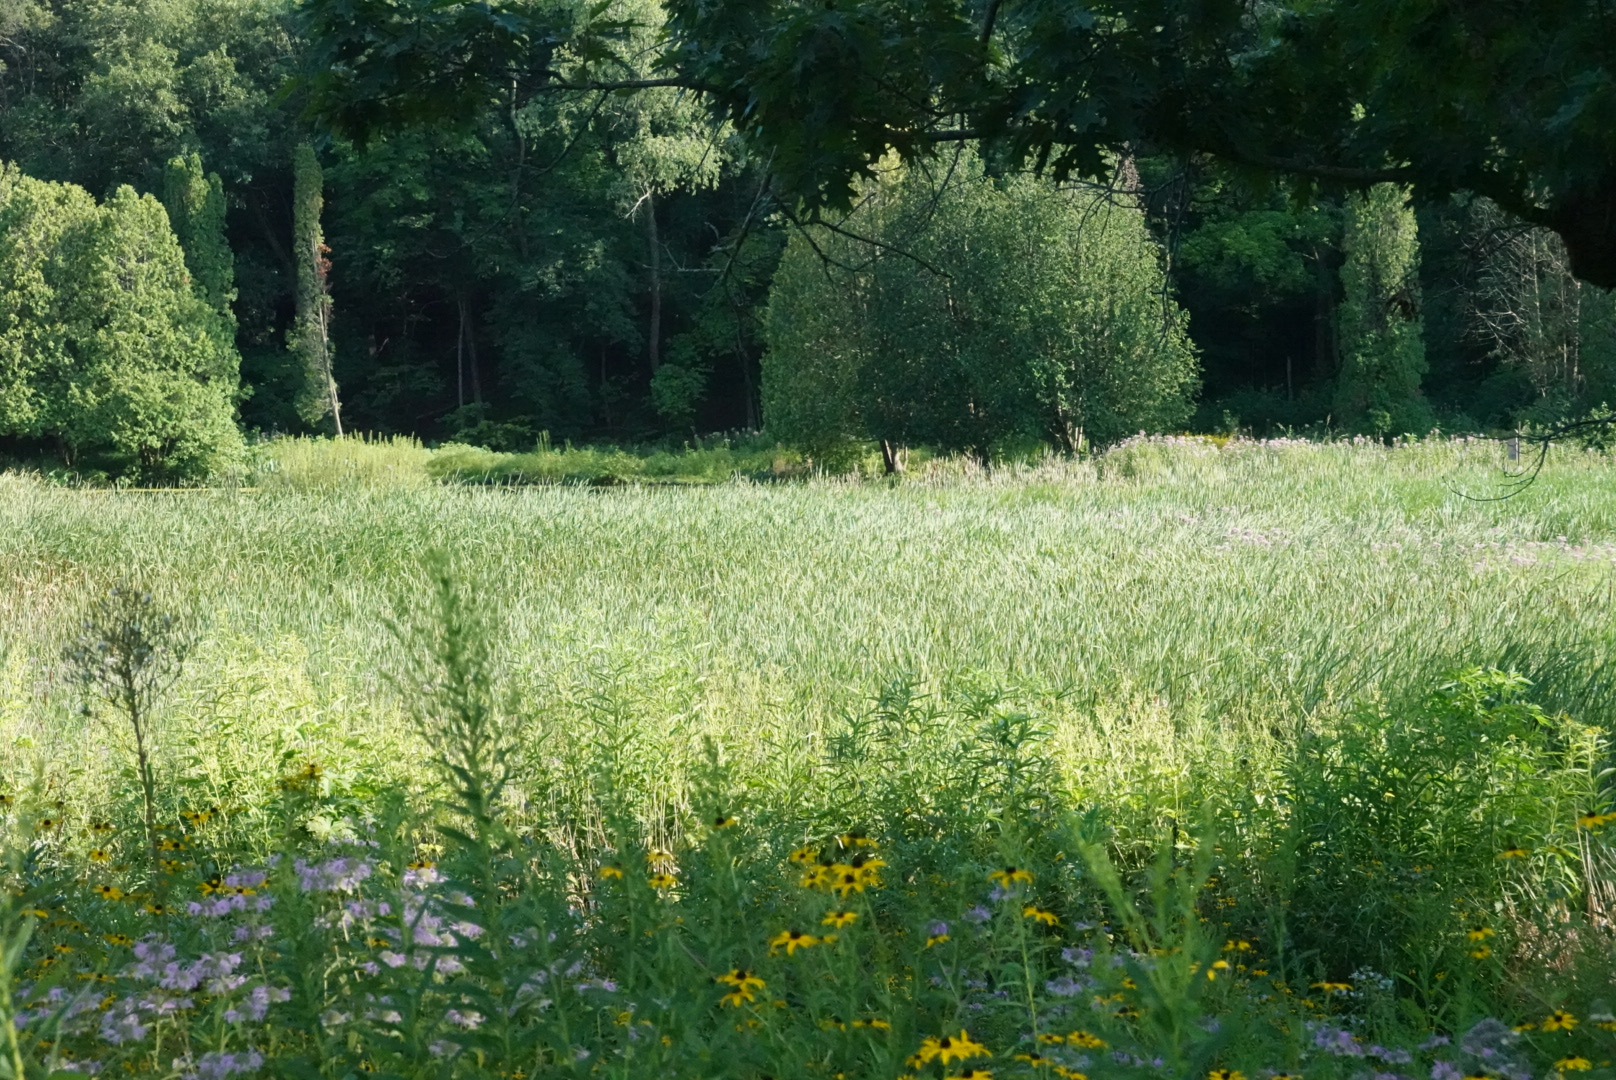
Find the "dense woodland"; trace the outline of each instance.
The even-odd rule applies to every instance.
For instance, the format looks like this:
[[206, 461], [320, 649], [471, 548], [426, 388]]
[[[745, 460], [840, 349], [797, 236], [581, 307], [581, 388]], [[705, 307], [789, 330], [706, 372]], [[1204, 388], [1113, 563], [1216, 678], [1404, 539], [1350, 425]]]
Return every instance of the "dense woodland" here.
[[[753, 33], [721, 22], [726, 5], [429, 5], [391, 9], [408, 40], [363, 5], [257, 0], [0, 0], [0, 284], [0, 431], [10, 454], [195, 474], [229, 418], [247, 433], [374, 430], [520, 450], [540, 440], [678, 442], [700, 433], [756, 428], [820, 452], [868, 439], [994, 454], [1047, 443], [1068, 450], [1140, 430], [1331, 430], [1391, 435], [1562, 420], [1616, 400], [1616, 326], [1610, 294], [1576, 276], [1561, 235], [1446, 175], [1433, 184], [1286, 177], [1171, 138], [1120, 143], [1084, 164], [1006, 140], [867, 145], [847, 197], [815, 205], [785, 179], [817, 176], [801, 145], [768, 141], [690, 59], [702, 30]], [[152, 267], [146, 304], [121, 330], [84, 296], [131, 287], [107, 268], [121, 258]], [[145, 194], [163, 206], [179, 249], [165, 241]], [[803, 111], [805, 136], [847, 149]], [[487, 33], [499, 11], [516, 26], [509, 41]], [[178, 372], [190, 388], [177, 395], [154, 372]], [[93, 217], [109, 239], [74, 241]]]

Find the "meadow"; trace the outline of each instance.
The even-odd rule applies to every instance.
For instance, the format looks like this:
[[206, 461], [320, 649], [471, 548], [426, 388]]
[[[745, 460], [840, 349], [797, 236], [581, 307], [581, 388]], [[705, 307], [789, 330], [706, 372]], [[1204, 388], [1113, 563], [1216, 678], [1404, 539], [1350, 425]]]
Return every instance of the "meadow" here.
[[[740, 478], [702, 485], [540, 483], [644, 468], [538, 454], [520, 467], [404, 444], [284, 444], [238, 487], [151, 492], [75, 489], [14, 474], [0, 478], [0, 773], [9, 812], [1, 1018], [6, 1075], [1021, 1077], [1609, 1076], [1616, 1022], [1611, 1016], [1612, 569], [1616, 569], [1616, 467], [1603, 455], [1557, 448], [1537, 481], [1509, 498], [1500, 445], [1138, 439], [1081, 462], [1057, 459], [985, 470], [955, 460], [923, 463], [900, 479], [805, 477], [764, 455], [732, 466]], [[143, 713], [143, 770], [118, 670], [158, 682]], [[729, 459], [710, 452], [697, 471], [719, 481]]]

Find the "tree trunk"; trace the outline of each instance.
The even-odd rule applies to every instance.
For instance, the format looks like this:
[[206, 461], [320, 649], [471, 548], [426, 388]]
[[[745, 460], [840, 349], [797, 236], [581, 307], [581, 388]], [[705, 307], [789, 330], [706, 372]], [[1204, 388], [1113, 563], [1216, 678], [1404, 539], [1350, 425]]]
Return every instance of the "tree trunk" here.
[[662, 289], [661, 250], [656, 213], [656, 204], [653, 192], [648, 190], [644, 198], [646, 212], [647, 234], [650, 251], [650, 309], [648, 330], [647, 351], [650, 369], [654, 375], [661, 365], [660, 339], [662, 315]]

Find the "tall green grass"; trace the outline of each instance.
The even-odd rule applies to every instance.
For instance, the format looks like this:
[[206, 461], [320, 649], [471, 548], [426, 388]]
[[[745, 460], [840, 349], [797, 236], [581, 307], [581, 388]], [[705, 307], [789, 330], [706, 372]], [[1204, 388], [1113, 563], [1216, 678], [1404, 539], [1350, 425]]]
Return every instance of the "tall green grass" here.
[[1496, 444], [1438, 443], [1406, 446], [1141, 440], [1089, 463], [1050, 462], [983, 473], [975, 465], [943, 462], [898, 484], [824, 480], [786, 485], [729, 484], [696, 489], [539, 487], [500, 489], [419, 484], [408, 470], [422, 451], [395, 441], [355, 466], [349, 449], [299, 447], [277, 474], [324, 479], [243, 489], [141, 494], [60, 489], [15, 476], [0, 482], [1, 747], [11, 768], [42, 752], [99, 777], [98, 735], [70, 715], [54, 659], [82, 604], [114, 582], [135, 581], [195, 608], [205, 630], [175, 709], [195, 723], [201, 776], [228, 768], [211, 735], [228, 724], [242, 755], [328, 744], [359, 769], [408, 770], [384, 618], [422, 583], [421, 555], [442, 548], [500, 627], [497, 660], [528, 709], [580, 738], [603, 724], [629, 726], [671, 774], [711, 735], [767, 776], [780, 754], [811, 742], [897, 681], [942, 698], [996, 697], [1035, 711], [1052, 725], [1073, 784], [1156, 808], [1184, 797], [1186, 777], [1208, 763], [1257, 754], [1360, 700], [1423, 693], [1458, 665], [1498, 665], [1532, 677], [1539, 700], [1607, 728], [1616, 717], [1609, 670], [1616, 497], [1608, 458], [1558, 451], [1538, 483], [1505, 502], [1473, 501], [1500, 490], [1504, 461]]

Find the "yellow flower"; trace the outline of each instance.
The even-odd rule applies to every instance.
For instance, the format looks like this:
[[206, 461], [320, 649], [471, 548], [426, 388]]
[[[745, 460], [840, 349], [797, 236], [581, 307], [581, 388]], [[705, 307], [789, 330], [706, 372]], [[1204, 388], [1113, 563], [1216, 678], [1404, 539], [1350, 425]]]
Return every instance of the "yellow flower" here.
[[88, 857], [92, 862], [103, 863], [110, 861], [111, 855], [105, 849], [99, 848], [95, 848], [90, 851]]
[[1275, 1073], [1268, 1080], [1303, 1080], [1302, 1074], [1288, 1073]]
[[1528, 857], [1530, 853], [1528, 849], [1517, 847], [1511, 847], [1499, 852], [1497, 858], [1501, 859], [1511, 859]]
[[850, 830], [837, 836], [838, 842], [844, 847], [874, 847], [876, 842], [860, 830]]
[[814, 862], [818, 857], [818, 850], [810, 846], [803, 846], [792, 851], [789, 856], [790, 861], [800, 864], [806, 864]]
[[1017, 882], [1030, 883], [1034, 880], [1033, 874], [1028, 870], [1014, 866], [1008, 866], [988, 874], [989, 880], [997, 882], [1001, 887], [1008, 889]]
[[1079, 1071], [1071, 1069], [1061, 1065], [1057, 1065], [1052, 1068], [1054, 1072], [1065, 1080], [1088, 1080], [1087, 1075]]
[[1491, 956], [1492, 950], [1490, 946], [1485, 945], [1481, 945], [1470, 951], [1470, 955], [1476, 959], [1485, 959]]
[[890, 1030], [891, 1026], [889, 1022], [883, 1019], [876, 1018], [856, 1020], [851, 1025], [855, 1028], [865, 1028], [881, 1030]]
[[132, 939], [126, 935], [117, 933], [104, 935], [104, 939], [110, 944], [115, 946], [126, 947], [132, 945]]
[[1041, 909], [1034, 905], [1028, 905], [1023, 908], [1022, 915], [1027, 918], [1033, 919], [1050, 926], [1055, 926], [1059, 924], [1059, 919], [1053, 912]]
[[797, 948], [808, 948], [820, 943], [821, 939], [794, 929], [781, 932], [769, 941], [771, 954], [776, 954], [780, 948], [785, 948], [788, 956], [793, 955]]
[[1104, 1048], [1107, 1044], [1104, 1040], [1086, 1031], [1078, 1030], [1070, 1033], [1065, 1037], [1068, 1044], [1087, 1049], [1097, 1049]]
[[1578, 826], [1587, 829], [1597, 828], [1616, 820], [1616, 812], [1611, 813], [1599, 814], [1590, 811], [1580, 814], [1577, 818]]
[[161, 903], [148, 903], [144, 905], [144, 910], [149, 914], [158, 916], [172, 914], [172, 909], [166, 905]]
[[1570, 1031], [1575, 1028], [1579, 1021], [1574, 1015], [1564, 1010], [1556, 1010], [1542, 1022], [1542, 1031], [1549, 1032], [1560, 1030]]
[[1609, 1019], [1599, 1020], [1594, 1021], [1594, 1026], [1601, 1030], [1609, 1032], [1616, 1032], [1616, 1020]]
[[952, 936], [947, 933], [943, 933], [929, 936], [926, 942], [925, 948], [930, 948], [943, 943], [949, 941]]
[[829, 887], [844, 899], [852, 892], [863, 892], [870, 882], [860, 868], [856, 868], [846, 864], [835, 864], [830, 869], [830, 878]]
[[671, 873], [665, 872], [659, 872], [649, 877], [648, 882], [654, 889], [666, 889], [671, 888], [677, 884], [677, 880]]
[[744, 1003], [752, 1003], [755, 999], [752, 993], [742, 988], [737, 988], [720, 997], [720, 1007], [733, 1007], [738, 1008]]
[[1244, 1074], [1237, 1070], [1217, 1069], [1209, 1072], [1206, 1080], [1245, 1080]]
[[1351, 991], [1352, 987], [1350, 983], [1338, 982], [1320, 982], [1311, 984], [1311, 988], [1320, 989], [1329, 994], [1344, 994]]
[[1023, 1062], [1035, 1068], [1049, 1067], [1054, 1064], [1053, 1059], [1034, 1053], [1022, 1053], [1014, 1055], [1014, 1060]]
[[125, 894], [119, 887], [103, 884], [96, 887], [94, 891], [103, 899], [111, 901], [122, 900]]
[[970, 1068], [953, 1075], [946, 1076], [944, 1080], [993, 1080], [993, 1073], [989, 1070]]
[[166, 873], [176, 873], [184, 868], [184, 864], [180, 860], [170, 859], [159, 859], [160, 866]]
[[825, 865], [816, 865], [805, 871], [799, 881], [800, 886], [804, 888], [830, 888], [833, 878], [833, 868]]
[[1243, 940], [1228, 940], [1223, 948], [1223, 951], [1236, 951], [1247, 952], [1252, 950], [1253, 946], [1249, 941]]
[[752, 972], [746, 969], [736, 968], [725, 974], [716, 977], [714, 981], [745, 991], [760, 989], [766, 985], [765, 981], [758, 977]]
[[603, 879], [622, 879], [624, 875], [623, 870], [619, 867], [614, 865], [606, 864], [601, 866], [598, 871], [598, 875]]
[[1467, 930], [1467, 938], [1471, 941], [1479, 942], [1495, 936], [1495, 931], [1487, 927], [1478, 927]]
[[828, 912], [821, 921], [823, 925], [827, 925], [839, 929], [845, 927], [858, 919], [858, 912], [842, 910]]
[[945, 1065], [954, 1060], [967, 1060], [974, 1057], [992, 1056], [985, 1046], [972, 1040], [966, 1031], [962, 1029], [958, 1036], [929, 1036], [924, 1039], [920, 1048], [909, 1060], [917, 1068], [936, 1059]]
[[737, 817], [720, 814], [715, 816], [712, 822], [713, 829], [722, 829], [734, 826], [738, 821]]
[[1215, 981], [1218, 971], [1226, 971], [1230, 969], [1230, 965], [1227, 962], [1220, 959], [1212, 963], [1206, 972], [1206, 978], [1210, 981]]
[[1592, 1064], [1589, 1059], [1579, 1056], [1572, 1056], [1555, 1061], [1554, 1066], [1559, 1071], [1585, 1071], [1592, 1068]]

